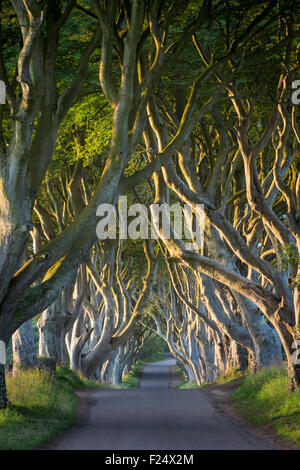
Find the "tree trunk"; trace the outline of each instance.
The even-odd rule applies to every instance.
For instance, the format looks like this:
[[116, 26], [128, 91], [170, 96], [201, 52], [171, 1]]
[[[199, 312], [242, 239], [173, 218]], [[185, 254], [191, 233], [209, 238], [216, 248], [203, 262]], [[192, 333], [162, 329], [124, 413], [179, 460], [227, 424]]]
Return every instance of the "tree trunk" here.
[[300, 366], [299, 364], [295, 364], [292, 357], [288, 357], [288, 369], [289, 385], [289, 389], [292, 391], [300, 391]]
[[4, 364], [0, 364], [0, 409], [6, 408], [7, 406], [7, 394], [5, 376], [5, 366]]
[[20, 369], [25, 369], [32, 368], [37, 366], [37, 355], [33, 333], [32, 320], [28, 320], [14, 333], [12, 337], [13, 359], [13, 374], [17, 374]]
[[298, 364], [297, 356], [297, 350], [295, 354], [294, 343], [295, 345], [295, 339], [292, 334], [288, 325], [281, 320], [275, 320], [274, 325], [280, 337], [287, 359], [288, 367], [289, 389], [291, 391], [300, 391], [300, 364]]
[[115, 385], [119, 385], [122, 383], [123, 365], [124, 349], [124, 345], [123, 345], [119, 347], [115, 356], [113, 369], [112, 376], [112, 384]]
[[101, 370], [100, 379], [102, 383], [107, 383], [107, 373], [109, 362], [109, 360], [104, 360], [103, 363]]
[[122, 365], [120, 362], [116, 361], [114, 367], [112, 375], [112, 385], [121, 385], [122, 383], [123, 370]]
[[123, 372], [124, 375], [128, 375], [131, 369], [132, 365], [132, 361], [128, 362], [124, 367]]
[[38, 321], [39, 337], [39, 357], [54, 357], [58, 363], [68, 363], [68, 355], [65, 340], [65, 327], [71, 316], [61, 307], [61, 300], [60, 298], [48, 307], [42, 314]]
[[40, 317], [38, 321], [39, 337], [39, 357], [52, 357], [59, 360], [58, 353], [56, 345], [55, 337], [56, 331], [54, 309], [54, 304], [53, 304], [45, 310]]

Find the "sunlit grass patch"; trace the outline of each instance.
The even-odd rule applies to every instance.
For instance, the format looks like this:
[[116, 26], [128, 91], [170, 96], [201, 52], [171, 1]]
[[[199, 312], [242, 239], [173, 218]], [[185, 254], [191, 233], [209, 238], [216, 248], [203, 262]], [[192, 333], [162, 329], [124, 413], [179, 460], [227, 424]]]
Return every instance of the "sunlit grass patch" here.
[[9, 406], [6, 410], [0, 410], [0, 449], [28, 449], [36, 447], [63, 430], [67, 428], [74, 422], [76, 415], [78, 398], [73, 389], [96, 385], [92, 382], [84, 380], [76, 373], [65, 367], [57, 367], [57, 376], [54, 380], [49, 374], [35, 369], [20, 372], [16, 377], [7, 377], [7, 386]]
[[288, 389], [288, 379], [286, 370], [279, 368], [267, 368], [257, 373], [247, 376], [241, 386], [233, 393], [233, 399], [236, 401], [237, 407], [248, 420], [256, 425], [260, 425], [270, 423], [279, 434], [295, 442], [300, 443], [300, 392], [290, 392]]
[[177, 388], [184, 389], [197, 389], [201, 387], [201, 386], [195, 383], [190, 383], [186, 382], [182, 384], [177, 387]]
[[221, 376], [220, 377], [215, 383], [222, 385], [225, 384], [229, 384], [245, 377], [248, 373], [248, 371], [242, 371], [239, 369], [233, 368], [227, 373]]

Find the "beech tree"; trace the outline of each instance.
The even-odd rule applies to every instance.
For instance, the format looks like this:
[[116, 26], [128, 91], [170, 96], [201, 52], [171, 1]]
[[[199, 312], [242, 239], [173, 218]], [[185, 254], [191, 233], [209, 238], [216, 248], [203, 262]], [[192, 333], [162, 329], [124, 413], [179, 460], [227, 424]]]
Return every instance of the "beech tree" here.
[[[141, 199], [150, 180], [150, 201], [166, 203], [171, 199], [205, 206], [206, 226], [203, 251], [187, 250], [183, 240], [160, 238], [159, 245], [168, 269], [163, 273], [170, 283], [170, 292], [165, 291], [166, 306], [162, 307], [162, 316], [154, 318], [157, 329], [173, 347], [174, 354], [190, 359], [185, 365], [196, 381], [211, 380], [227, 366], [222, 363], [220, 345], [226, 339], [245, 351], [251, 369], [279, 360], [277, 341], [279, 335], [287, 357], [291, 389], [299, 389], [299, 369], [293, 360], [294, 344], [299, 335], [299, 170], [297, 112], [288, 96], [298, 60], [296, 1], [289, 1], [283, 6], [272, 0], [264, 2], [236, 2], [234, 8], [221, 1], [118, 0], [85, 2], [61, 1], [39, 3], [34, 0], [13, 0], [2, 5], [1, 22], [2, 47], [0, 57], [0, 79], [5, 82], [8, 105], [1, 105], [0, 266], [0, 339], [7, 344], [13, 333], [34, 316], [43, 312], [39, 322], [42, 343], [48, 320], [53, 322], [55, 350], [75, 368], [80, 368], [89, 377], [110, 376], [109, 380], [119, 382], [123, 360], [138, 348], [138, 324], [153, 285], [158, 261], [151, 244], [145, 244], [146, 276], [135, 293], [125, 282], [120, 266], [123, 248], [112, 243], [99, 258], [102, 247], [96, 240], [97, 206], [103, 203], [116, 205], [120, 194], [131, 194]], [[0, 365], [0, 406], [6, 406], [4, 368]], [[67, 169], [51, 179], [47, 172], [58, 160]], [[176, 326], [184, 318], [182, 336], [171, 329], [164, 330], [160, 321]], [[41, 235], [40, 245], [34, 250], [30, 235], [35, 230]], [[103, 130], [103, 109], [108, 116]], [[81, 151], [88, 148], [89, 155], [82, 158]], [[219, 366], [210, 365], [217, 356]], [[207, 337], [211, 347], [203, 346]]]
[[[146, 1], [121, 2], [113, 1], [108, 3], [94, 2], [91, 10], [76, 5], [76, 1], [42, 3], [26, 0], [19, 0], [4, 8], [4, 23], [7, 31], [7, 22], [12, 16], [16, 22], [14, 33], [18, 36], [21, 30], [20, 49], [14, 41], [13, 50], [16, 69], [15, 75], [2, 53], [1, 61], [1, 78], [6, 84], [10, 114], [2, 125], [10, 124], [8, 132], [2, 131], [1, 161], [1, 265], [0, 322], [1, 340], [7, 343], [14, 331], [27, 320], [49, 306], [70, 282], [80, 264], [87, 256], [95, 240], [96, 208], [99, 203], [114, 203], [123, 188], [120, 182], [125, 168], [140, 140], [146, 118], [147, 100], [157, 82], [164, 72], [182, 53], [185, 42], [201, 24], [207, 23], [212, 13], [212, 2], [204, 1], [195, 17], [187, 18], [186, 24], [170, 43], [167, 36], [170, 24], [178, 18], [190, 2], [154, 2], [150, 10]], [[112, 138], [104, 169], [98, 180], [93, 195], [76, 220], [47, 244], [22, 267], [22, 258], [32, 226], [31, 216], [41, 183], [54, 153], [58, 129], [79, 94], [88, 74], [90, 58], [98, 47], [101, 51], [99, 74], [101, 89], [113, 111]], [[57, 63], [61, 57], [60, 42], [70, 20], [74, 20], [75, 11], [91, 19], [89, 40], [83, 42], [77, 70], [67, 83], [58, 84]], [[165, 154], [171, 154], [180, 144], [187, 131], [184, 126], [172, 144], [165, 149]], [[34, 286], [36, 279], [44, 280]], [[3, 367], [0, 377], [3, 385]], [[5, 405], [5, 398], [0, 402]]]
[[[171, 258], [176, 259], [201, 275], [205, 275], [230, 288], [242, 311], [248, 314], [248, 319], [253, 321], [256, 305], [279, 334], [287, 358], [291, 390], [299, 390], [299, 368], [294, 358], [296, 341], [299, 336], [298, 329], [298, 276], [299, 262], [297, 226], [298, 216], [296, 206], [298, 182], [291, 189], [285, 181], [286, 174], [297, 159], [297, 145], [299, 137], [296, 122], [296, 112], [288, 96], [289, 86], [296, 70], [297, 44], [294, 40], [293, 32], [296, 27], [295, 4], [291, 4], [285, 14], [279, 12], [281, 20], [287, 25], [283, 32], [279, 30], [277, 43], [283, 48], [284, 72], [279, 64], [274, 74], [278, 81], [272, 107], [264, 117], [264, 125], [260, 122], [258, 128], [265, 127], [257, 137], [258, 132], [252, 131], [250, 139], [250, 117], [259, 115], [260, 101], [268, 92], [263, 87], [253, 96], [249, 95], [249, 86], [239, 85], [239, 79], [228, 80], [228, 73], [238, 72], [244, 66], [246, 71], [251, 70], [251, 60], [243, 62], [243, 55], [234, 62], [227, 60], [228, 69], [219, 66], [218, 57], [194, 37], [195, 46], [207, 70], [217, 67], [212, 74], [217, 83], [224, 87], [237, 115], [236, 125], [231, 122], [231, 107], [215, 105], [212, 117], [216, 139], [214, 145], [203, 120], [201, 129], [200, 155], [197, 169], [195, 155], [191, 154], [191, 143], [177, 153], [180, 172], [176, 171], [174, 163], [170, 160], [162, 162], [161, 174], [167, 186], [183, 201], [191, 204], [204, 203], [207, 222], [214, 230], [210, 242], [206, 241], [206, 254], [188, 251], [181, 241], [163, 239]], [[168, 131], [159, 114], [158, 106], [153, 102], [149, 122], [159, 146], [166, 141]], [[246, 197], [239, 204], [239, 196], [244, 196], [244, 192], [235, 194], [229, 199], [239, 154], [243, 157], [242, 180], [237, 183], [239, 188], [246, 186]], [[224, 46], [228, 53], [237, 47], [241, 38], [234, 32], [234, 26], [228, 22], [222, 32], [225, 38]], [[248, 28], [246, 33], [253, 32], [265, 20], [264, 32], [271, 23], [272, 1]], [[283, 220], [282, 212], [273, 209], [283, 194], [287, 204], [287, 221]], [[162, 179], [158, 179], [157, 197], [166, 201], [166, 191]], [[265, 259], [275, 253], [276, 266]], [[226, 212], [228, 203], [234, 203], [234, 213]], [[298, 181], [299, 170], [294, 167], [294, 179]], [[251, 42], [247, 42], [247, 48], [251, 59]], [[273, 137], [273, 155], [268, 147]], [[236, 256], [238, 263], [231, 263], [232, 255]], [[207, 159], [209, 163], [209, 174], [205, 168]], [[171, 124], [177, 126], [175, 114]], [[285, 264], [279, 258], [285, 253]], [[228, 172], [227, 181], [222, 172]], [[267, 163], [264, 156], [268, 148]], [[213, 150], [217, 143], [217, 152]], [[157, 153], [159, 159], [159, 147]]]

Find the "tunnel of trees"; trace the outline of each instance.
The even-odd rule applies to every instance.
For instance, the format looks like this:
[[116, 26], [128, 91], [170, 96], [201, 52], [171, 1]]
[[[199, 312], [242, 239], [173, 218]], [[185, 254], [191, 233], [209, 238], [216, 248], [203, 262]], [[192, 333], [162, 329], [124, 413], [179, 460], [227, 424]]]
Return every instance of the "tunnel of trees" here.
[[[300, 165], [299, 94], [296, 89], [300, 55], [298, 1], [212, 0], [3, 0], [0, 4], [0, 78], [6, 87], [6, 103], [0, 105], [0, 340], [7, 345], [12, 341], [14, 370], [37, 366], [38, 356], [52, 358], [93, 379], [118, 385], [135, 360], [140, 349], [152, 334], [161, 336], [191, 383], [212, 382], [233, 368], [255, 370], [268, 366], [287, 364], [290, 390], [300, 389], [300, 367], [295, 359], [295, 346], [300, 338], [300, 278], [299, 261], [300, 239]], [[166, 237], [158, 227], [156, 238], [97, 238], [97, 208], [101, 203], [117, 206], [120, 196], [127, 196], [127, 204], [188, 204], [194, 212], [198, 203], [204, 206], [205, 221], [202, 248], [187, 249], [187, 240], [176, 238], [170, 214], [171, 238]], [[5, 364], [0, 364], [0, 407], [6, 407]], [[37, 348], [32, 325], [37, 325], [39, 336]]]

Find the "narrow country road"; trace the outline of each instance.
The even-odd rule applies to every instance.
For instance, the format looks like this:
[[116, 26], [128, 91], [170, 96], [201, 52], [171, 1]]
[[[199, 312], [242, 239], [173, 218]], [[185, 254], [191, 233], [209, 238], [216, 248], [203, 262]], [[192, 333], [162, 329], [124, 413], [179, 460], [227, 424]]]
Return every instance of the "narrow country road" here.
[[111, 450], [175, 450], [264, 449], [273, 449], [272, 445], [264, 441], [253, 433], [234, 421], [230, 416], [219, 414], [213, 406], [205, 390], [193, 389], [180, 390], [170, 388], [171, 370], [174, 360], [165, 360], [160, 362], [152, 363], [145, 367], [140, 382], [140, 389], [117, 390], [111, 389], [80, 391], [81, 403], [81, 409], [78, 423], [61, 436], [54, 439], [46, 445], [46, 449]]

